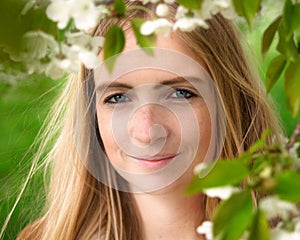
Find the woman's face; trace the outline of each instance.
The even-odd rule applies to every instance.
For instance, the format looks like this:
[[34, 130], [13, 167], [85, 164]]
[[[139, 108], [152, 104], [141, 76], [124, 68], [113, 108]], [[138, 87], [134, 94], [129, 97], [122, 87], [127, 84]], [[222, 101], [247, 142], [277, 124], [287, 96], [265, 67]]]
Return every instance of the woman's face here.
[[[154, 182], [156, 184], [146, 187], [148, 189], [161, 189], [167, 185], [186, 186], [193, 176], [193, 168], [205, 158], [211, 139], [211, 121], [210, 112], [204, 99], [197, 86], [193, 81], [203, 81], [192, 75], [193, 80], [189, 81], [183, 77], [171, 72], [160, 69], [148, 68], [150, 69], [139, 69], [127, 72], [110, 82], [106, 82], [96, 70], [94, 74], [96, 83], [97, 99], [97, 113], [99, 129], [107, 157], [117, 171], [130, 182], [137, 178], [140, 183], [146, 178], [145, 182]], [[167, 37], [158, 37], [156, 47], [170, 50], [187, 56], [191, 58], [196, 59], [194, 54], [174, 35]], [[126, 40], [125, 53], [139, 48], [134, 37], [129, 33]], [[197, 62], [205, 68], [202, 61], [198, 59]], [[182, 68], [186, 68], [185, 63], [182, 63]], [[169, 59], [169, 64], [172, 64], [172, 59]]]

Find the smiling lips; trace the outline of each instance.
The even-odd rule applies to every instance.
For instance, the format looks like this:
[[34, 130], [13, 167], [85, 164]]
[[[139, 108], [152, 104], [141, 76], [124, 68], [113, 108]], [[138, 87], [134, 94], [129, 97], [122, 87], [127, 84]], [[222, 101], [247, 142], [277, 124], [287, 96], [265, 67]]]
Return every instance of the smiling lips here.
[[156, 169], [161, 168], [165, 166], [174, 159], [177, 155], [178, 154], [170, 154], [166, 155], [158, 155], [151, 157], [131, 157], [144, 167], [152, 169]]

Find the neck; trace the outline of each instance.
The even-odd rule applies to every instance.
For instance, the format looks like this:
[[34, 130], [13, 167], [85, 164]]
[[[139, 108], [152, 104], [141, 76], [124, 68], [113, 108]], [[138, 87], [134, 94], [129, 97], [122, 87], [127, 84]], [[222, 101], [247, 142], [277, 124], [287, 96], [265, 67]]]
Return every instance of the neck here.
[[145, 238], [146, 240], [151, 239], [193, 239], [201, 239], [201, 236], [196, 233], [196, 228], [200, 225], [204, 218], [204, 209], [203, 196], [201, 195], [188, 196], [182, 193], [167, 192], [169, 193], [157, 194], [138, 194], [134, 195], [143, 223]]

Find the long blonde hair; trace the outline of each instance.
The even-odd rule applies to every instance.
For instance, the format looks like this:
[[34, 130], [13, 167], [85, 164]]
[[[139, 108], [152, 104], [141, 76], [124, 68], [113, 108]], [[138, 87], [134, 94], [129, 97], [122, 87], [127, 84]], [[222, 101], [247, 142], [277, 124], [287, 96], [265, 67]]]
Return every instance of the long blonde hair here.
[[[51, 177], [45, 209], [43, 216], [24, 230], [18, 239], [39, 239], [43, 240], [54, 239], [90, 239], [94, 236], [103, 239], [115, 239], [134, 240], [143, 238], [143, 227], [134, 199], [130, 193], [118, 191], [105, 185], [92, 176], [83, 163], [82, 155], [78, 154], [76, 147], [77, 141], [74, 137], [74, 130], [80, 116], [88, 116], [89, 97], [86, 93], [87, 89], [91, 87], [86, 80], [92, 77], [92, 71], [82, 68], [80, 75], [70, 77], [60, 97], [50, 113], [53, 117], [46, 130], [45, 140], [35, 160], [36, 161], [40, 158], [44, 147], [57, 135], [57, 139], [52, 149], [48, 154], [45, 164], [51, 173]], [[209, 29], [199, 28], [191, 32], [180, 32], [176, 33], [184, 43], [196, 53], [204, 62], [221, 95], [224, 105], [227, 124], [225, 144], [222, 153], [222, 158], [230, 158], [238, 156], [260, 137], [264, 129], [271, 129], [275, 135], [280, 132], [277, 120], [268, 104], [258, 76], [250, 67], [240, 42], [239, 36], [231, 23], [220, 15], [216, 15], [207, 21]], [[94, 36], [105, 34], [109, 26], [120, 20], [102, 20], [93, 32]], [[206, 218], [210, 219], [214, 210], [218, 203], [216, 199], [206, 198]], [[75, 129], [83, 139], [88, 138], [91, 131], [97, 131], [97, 129]], [[103, 174], [115, 175], [107, 166], [103, 166]], [[145, 15], [139, 11], [134, 10], [129, 17]], [[128, 26], [127, 19], [119, 22], [124, 28]], [[135, 5], [139, 3], [128, 1], [128, 5]], [[94, 122], [94, 116], [90, 116], [89, 121]], [[99, 146], [102, 138], [98, 136]], [[148, 6], [153, 9], [152, 5]]]

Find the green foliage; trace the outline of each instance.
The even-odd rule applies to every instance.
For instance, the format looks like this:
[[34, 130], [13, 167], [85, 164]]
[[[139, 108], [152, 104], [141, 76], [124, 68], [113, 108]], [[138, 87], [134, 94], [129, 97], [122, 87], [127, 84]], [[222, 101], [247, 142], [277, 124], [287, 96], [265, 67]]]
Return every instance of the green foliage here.
[[287, 27], [287, 33], [286, 38], [288, 38], [292, 37], [294, 31], [298, 28], [300, 28], [300, 22], [299, 18], [300, 14], [300, 3], [293, 4], [291, 0], [286, 0], [283, 12], [283, 18], [286, 23]]
[[269, 232], [269, 228], [267, 219], [265, 213], [259, 209], [258, 209], [255, 214], [251, 226], [250, 230], [250, 234], [248, 238], [248, 240], [263, 240], [270, 239]]
[[294, 117], [296, 116], [300, 109], [300, 61], [299, 61], [295, 63], [290, 63], [285, 73], [285, 91], [286, 93], [288, 106]]
[[[125, 36], [123, 30], [118, 25], [114, 24], [109, 29], [106, 35], [106, 36], [103, 48], [104, 56], [104, 60], [106, 60], [120, 53], [123, 49], [125, 45]], [[106, 61], [108, 69], [111, 71], [112, 71], [114, 63], [114, 61]]]
[[246, 229], [250, 224], [253, 216], [253, 208], [251, 194], [247, 191], [243, 191], [232, 195], [229, 199], [224, 201], [218, 206], [214, 215], [213, 221], [214, 223], [213, 232], [216, 240], [238, 240], [243, 234]]
[[[264, 32], [262, 40], [262, 55], [265, 56], [273, 40], [277, 31], [278, 34], [278, 41], [276, 49], [281, 55], [274, 58], [269, 65], [267, 73], [267, 89], [269, 92], [278, 80], [282, 72], [285, 72], [285, 91], [288, 108], [294, 117], [296, 117], [300, 109], [299, 96], [300, 87], [299, 89], [300, 76], [298, 71], [300, 60], [299, 51], [300, 39], [299, 41], [300, 23], [299, 17], [300, 11], [300, 3], [295, 3], [293, 4], [291, 0], [286, 0], [282, 11], [282, 15], [275, 19]], [[285, 68], [286, 64], [290, 67]]]
[[155, 46], [156, 38], [155, 34], [152, 34], [148, 36], [145, 36], [140, 33], [140, 29], [141, 25], [146, 21], [143, 19], [137, 18], [133, 18], [131, 21], [131, 26], [135, 35], [136, 39], [138, 45], [145, 50], [148, 54], [153, 55], [153, 47]]
[[116, 13], [121, 16], [125, 14], [126, 8], [125, 4], [123, 0], [115, 0], [114, 3], [114, 11], [118, 12]]
[[[238, 183], [248, 175], [249, 171], [247, 167], [243, 162], [239, 161], [233, 161], [219, 160], [213, 167], [209, 174], [203, 178], [198, 177], [200, 176], [195, 176], [192, 182], [187, 190], [188, 193], [192, 194], [203, 190], [203, 189], [221, 186], [230, 185], [234, 185]], [[236, 171], [232, 171], [233, 168]]]
[[275, 187], [274, 191], [281, 199], [293, 202], [300, 202], [300, 173], [295, 171], [286, 171], [278, 176], [276, 180], [277, 180], [277, 183]]
[[282, 18], [283, 17], [279, 16], [272, 22], [264, 32], [263, 34], [262, 41], [262, 54], [265, 58], [265, 56], [269, 49], [274, 38], [274, 37]]
[[[265, 131], [260, 139], [253, 144], [248, 150], [236, 159], [224, 160], [219, 160], [206, 177], [201, 179], [197, 176], [193, 181], [188, 190], [189, 193], [194, 193], [201, 192], [210, 188], [214, 188], [218, 187], [218, 191], [222, 191], [222, 186], [243, 186], [240, 192], [232, 194], [230, 198], [223, 200], [216, 210], [213, 217], [214, 228], [213, 226], [214, 239], [221, 240], [239, 240], [242, 235], [248, 232], [248, 240], [260, 239], [262, 240], [269, 239], [269, 231], [268, 222], [264, 212], [259, 208], [254, 208], [251, 193], [257, 193], [257, 196], [270, 196], [277, 195], [280, 199], [292, 202], [300, 202], [300, 162], [295, 160], [287, 151], [284, 146], [278, 145], [269, 145], [267, 139], [270, 138], [270, 131]], [[257, 197], [258, 206], [261, 199]]]
[[[1, 74], [0, 81], [0, 124], [1, 128], [0, 149], [0, 226], [2, 226], [18, 195], [31, 166], [32, 161], [32, 157], [36, 149], [29, 149], [37, 134], [54, 100], [59, 92], [59, 87], [63, 80], [55, 81], [40, 75], [34, 75], [25, 77], [12, 85], [7, 85], [7, 81]], [[43, 179], [43, 174], [40, 170], [30, 182], [7, 227], [3, 240], [7, 240], [16, 239], [17, 234], [30, 222], [41, 215], [45, 198]]]
[[233, 0], [233, 3], [236, 11], [238, 15], [245, 17], [245, 18], [247, 21], [249, 27], [251, 28], [252, 26], [253, 20], [255, 17], [260, 8], [261, 0], [242, 1], [238, 0]]
[[283, 71], [285, 67], [287, 62], [284, 56], [280, 55], [272, 59], [271, 63], [269, 65], [266, 75], [266, 84], [267, 92], [271, 92], [270, 91], [276, 82], [279, 78]]

